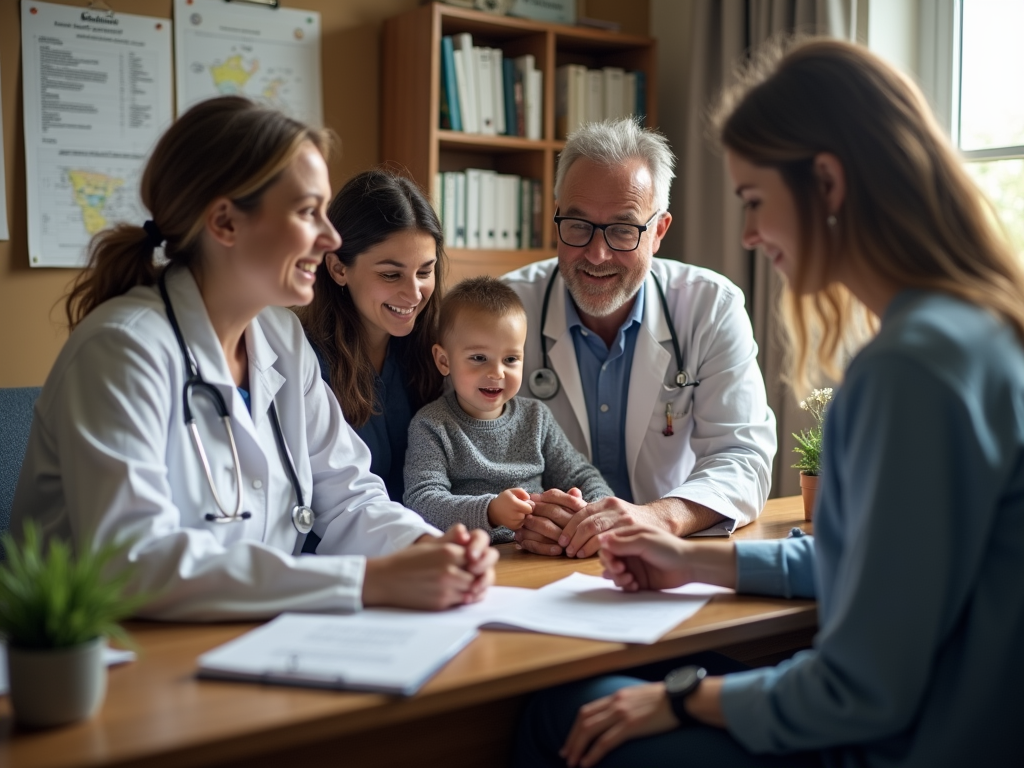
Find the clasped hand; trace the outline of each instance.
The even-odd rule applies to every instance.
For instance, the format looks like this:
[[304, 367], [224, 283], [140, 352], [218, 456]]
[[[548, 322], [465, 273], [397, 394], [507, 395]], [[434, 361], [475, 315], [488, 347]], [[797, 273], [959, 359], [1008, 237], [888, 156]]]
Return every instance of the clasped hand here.
[[425, 534], [411, 546], [386, 556], [367, 560], [363, 588], [363, 606], [382, 605], [430, 610], [439, 610], [481, 600], [494, 581], [494, 568], [499, 553], [491, 546], [488, 534], [480, 529], [470, 531], [458, 523], [440, 537]]
[[535, 505], [532, 514], [525, 518], [515, 537], [517, 544], [525, 550], [538, 554], [557, 556], [563, 553], [570, 557], [590, 557], [598, 551], [600, 544], [599, 535], [610, 530], [637, 524], [665, 527], [664, 521], [651, 506], [637, 506], [616, 497], [607, 497], [587, 505], [578, 489], [574, 488], [567, 492], [555, 489], [529, 496]]

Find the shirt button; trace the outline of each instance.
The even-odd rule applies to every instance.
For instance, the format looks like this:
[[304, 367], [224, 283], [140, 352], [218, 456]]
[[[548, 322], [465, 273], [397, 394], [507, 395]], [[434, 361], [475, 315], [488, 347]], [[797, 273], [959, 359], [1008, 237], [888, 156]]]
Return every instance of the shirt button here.
[[610, 407], [606, 404], [602, 404], [600, 407], [601, 412], [603, 413], [608, 412], [609, 408]]
[[589, 336], [589, 334], [587, 330], [583, 329], [581, 329], [581, 335], [585, 337]]
[[252, 482], [253, 489], [260, 489], [262, 486], [262, 482], [258, 479], [257, 479]]
[[608, 364], [606, 363], [604, 363], [601, 368], [602, 371], [606, 371], [608, 366]]

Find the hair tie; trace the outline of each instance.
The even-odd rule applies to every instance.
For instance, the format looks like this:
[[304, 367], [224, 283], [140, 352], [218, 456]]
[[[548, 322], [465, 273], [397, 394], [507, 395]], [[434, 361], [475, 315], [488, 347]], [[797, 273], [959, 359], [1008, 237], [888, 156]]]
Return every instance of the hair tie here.
[[162, 246], [165, 240], [165, 238], [155, 221], [151, 220], [147, 220], [143, 225], [143, 228], [147, 234], [147, 243], [153, 247], [154, 249]]

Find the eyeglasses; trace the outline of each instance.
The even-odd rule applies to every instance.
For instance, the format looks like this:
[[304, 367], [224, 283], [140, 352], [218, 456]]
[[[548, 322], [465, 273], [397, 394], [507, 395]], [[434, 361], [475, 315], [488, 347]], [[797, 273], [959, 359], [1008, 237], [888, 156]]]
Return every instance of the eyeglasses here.
[[577, 218], [560, 216], [554, 217], [561, 242], [573, 247], [586, 247], [591, 241], [596, 229], [602, 230], [606, 243], [612, 251], [633, 251], [638, 247], [642, 233], [648, 230], [661, 213], [660, 209], [643, 225], [623, 223], [598, 224]]

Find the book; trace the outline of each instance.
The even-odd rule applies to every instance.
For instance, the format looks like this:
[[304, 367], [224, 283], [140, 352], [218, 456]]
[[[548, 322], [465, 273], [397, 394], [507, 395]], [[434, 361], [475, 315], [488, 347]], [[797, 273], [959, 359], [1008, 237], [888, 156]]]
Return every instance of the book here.
[[516, 248], [516, 231], [518, 227], [518, 212], [520, 176], [505, 174], [497, 174], [496, 179], [496, 211], [497, 215], [496, 248], [503, 250], [511, 250]]
[[518, 234], [516, 247], [522, 249], [532, 248], [533, 202], [533, 180], [525, 178], [520, 183], [519, 223]]
[[477, 636], [476, 628], [469, 622], [432, 622], [420, 620], [413, 612], [376, 610], [349, 615], [328, 615], [285, 613], [264, 625], [198, 657], [199, 677], [324, 688], [369, 691], [408, 696], [413, 694], [446, 663]]
[[494, 96], [493, 92], [494, 76], [492, 70], [492, 54], [490, 48], [474, 47], [473, 54], [476, 69], [477, 99], [476, 105], [478, 110], [479, 133], [489, 135], [496, 135], [496, 129], [494, 111]]
[[623, 99], [622, 114], [625, 116], [631, 116], [636, 114], [636, 101], [637, 97], [636, 90], [636, 73], [631, 71], [625, 73], [623, 79]]
[[453, 41], [456, 75], [463, 127], [464, 132], [480, 133], [479, 113], [477, 107], [476, 63], [473, 54], [472, 36], [468, 32], [452, 36]]
[[584, 117], [585, 123], [600, 122], [605, 119], [605, 84], [604, 75], [601, 70], [587, 70], [586, 75], [587, 90], [586, 95], [586, 112]]
[[502, 63], [504, 104], [505, 116], [505, 134], [514, 136], [519, 135], [519, 122], [516, 111], [516, 78], [514, 61], [510, 59], [504, 59]]
[[543, 75], [540, 70], [532, 69], [527, 72], [525, 107], [526, 119], [526, 138], [534, 140], [542, 139], [543, 109]]
[[456, 205], [457, 196], [456, 183], [456, 173], [446, 172], [443, 175], [443, 213], [442, 224], [445, 247], [450, 248], [456, 247], [457, 210]]
[[604, 103], [603, 107], [604, 119], [613, 120], [624, 116], [623, 109], [623, 82], [624, 72], [622, 68], [614, 67], [604, 67], [602, 71], [604, 86]]
[[489, 170], [481, 170], [480, 210], [480, 249], [496, 249], [497, 225], [497, 189], [496, 172]]
[[481, 193], [481, 176], [482, 172], [478, 169], [469, 169], [465, 170], [466, 178], [466, 248], [477, 249], [481, 248], [480, 215]]
[[441, 84], [442, 88], [441, 99], [441, 127], [459, 131], [463, 130], [460, 110], [458, 89], [455, 70], [453, 42], [451, 36], [444, 36], [441, 42], [441, 57], [442, 73]]
[[531, 229], [531, 240], [530, 247], [535, 248], [540, 248], [544, 247], [543, 240], [544, 225], [543, 218], [543, 205], [542, 184], [539, 179], [531, 180], [532, 191], [533, 219]]
[[465, 248], [467, 244], [466, 231], [466, 175], [462, 172], [457, 172], [452, 174], [455, 179], [455, 227], [454, 248]]
[[636, 78], [636, 93], [637, 99], [634, 113], [641, 124], [646, 121], [647, 111], [647, 96], [646, 73], [640, 69], [635, 72]]
[[496, 134], [501, 135], [506, 134], [506, 125], [504, 83], [505, 83], [503, 54], [502, 50], [497, 48], [491, 48], [493, 87], [493, 110]]
[[556, 134], [561, 138], [565, 138], [580, 127], [584, 122], [586, 111], [586, 67], [576, 64], [569, 64], [556, 68]]

